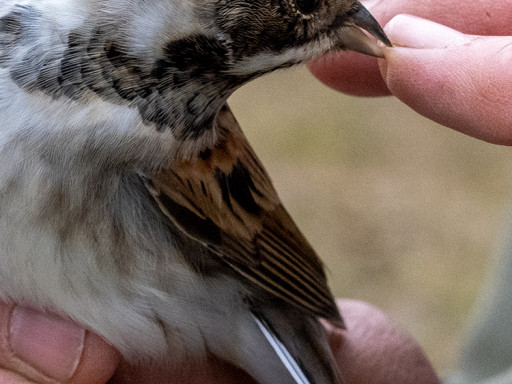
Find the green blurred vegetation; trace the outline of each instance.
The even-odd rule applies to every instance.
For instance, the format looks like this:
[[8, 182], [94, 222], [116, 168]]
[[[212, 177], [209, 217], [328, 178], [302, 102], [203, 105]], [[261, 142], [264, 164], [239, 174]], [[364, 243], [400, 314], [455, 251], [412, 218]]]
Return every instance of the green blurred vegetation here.
[[484, 143], [442, 127], [416, 114], [393, 98], [365, 99], [341, 95], [320, 84], [303, 67], [267, 76], [244, 87], [233, 96], [230, 103], [247, 136], [267, 168], [285, 205], [327, 265], [331, 285], [336, 295], [365, 300], [383, 309], [418, 340], [441, 374], [455, 368], [458, 349], [463, 341], [465, 321], [506, 234], [512, 177], [512, 150]]

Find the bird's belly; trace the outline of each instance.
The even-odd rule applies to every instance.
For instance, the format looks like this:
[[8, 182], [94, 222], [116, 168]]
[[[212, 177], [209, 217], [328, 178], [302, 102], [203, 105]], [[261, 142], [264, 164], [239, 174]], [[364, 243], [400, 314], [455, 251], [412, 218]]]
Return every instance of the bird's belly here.
[[[168, 238], [162, 240], [160, 233], [163, 229], [155, 224], [154, 233], [150, 233], [152, 217], [144, 215], [145, 206], [135, 215], [139, 217], [139, 223], [117, 227], [110, 221], [103, 222], [92, 213], [80, 215], [72, 210], [48, 210], [49, 188], [43, 176], [35, 175], [24, 177], [22, 170], [14, 180], [8, 177], [5, 167], [0, 173], [0, 298], [52, 310], [63, 313], [104, 337], [130, 359], [159, 358], [178, 362], [184, 359], [205, 357], [206, 352], [204, 336], [214, 324], [227, 324], [227, 319], [236, 318], [236, 313], [242, 306], [239, 283], [226, 276], [202, 277], [187, 264]], [[116, 217], [118, 210], [128, 211], [142, 203], [136, 199], [105, 213], [104, 217]]]

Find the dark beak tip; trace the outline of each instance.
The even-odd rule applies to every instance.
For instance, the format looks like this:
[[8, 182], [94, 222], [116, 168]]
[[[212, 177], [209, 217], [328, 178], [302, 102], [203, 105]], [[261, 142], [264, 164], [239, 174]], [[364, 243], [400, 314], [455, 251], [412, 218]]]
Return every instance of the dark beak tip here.
[[394, 46], [392, 44], [391, 42], [385, 33], [383, 32], [382, 36], [378, 37], [378, 40], [382, 42], [385, 46], [390, 48]]
[[375, 18], [371, 14], [358, 0], [357, 4], [358, 10], [354, 15], [354, 20], [355, 25], [361, 28], [369, 33], [383, 43], [386, 47], [391, 47], [393, 46], [382, 28]]

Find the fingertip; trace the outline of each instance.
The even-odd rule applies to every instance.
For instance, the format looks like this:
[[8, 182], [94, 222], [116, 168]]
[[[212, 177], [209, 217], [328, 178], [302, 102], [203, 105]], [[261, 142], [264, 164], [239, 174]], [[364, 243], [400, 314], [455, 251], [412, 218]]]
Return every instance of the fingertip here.
[[40, 312], [29, 308], [4, 303], [0, 301], [0, 366], [5, 369], [1, 372], [0, 381], [10, 375], [23, 377], [25, 382], [31, 381], [41, 383], [65, 382], [69, 384], [103, 384], [107, 382], [117, 367], [120, 357], [118, 352], [100, 337], [84, 329], [70, 320], [63, 319], [57, 316]]
[[[464, 35], [436, 23], [420, 21], [423, 25], [423, 38], [417, 31], [401, 39], [420, 46], [420, 48], [397, 47], [387, 50], [386, 55], [387, 61], [379, 63], [382, 76], [392, 94], [420, 114], [440, 124], [481, 140], [497, 144], [512, 145], [512, 130], [510, 126], [510, 112], [512, 105], [509, 95], [512, 93], [510, 62], [512, 54], [512, 38], [508, 36], [488, 37]], [[403, 26], [411, 21], [402, 19], [403, 25], [398, 28], [405, 33], [409, 33]], [[425, 45], [421, 42], [436, 34], [440, 35]], [[443, 34], [447, 35], [446, 42], [436, 43]], [[418, 23], [416, 17], [413, 23]]]
[[107, 382], [112, 377], [120, 362], [121, 356], [118, 351], [99, 336], [89, 331], [85, 335], [84, 345], [81, 358], [72, 377], [68, 382], [70, 384], [102, 384]]
[[337, 299], [337, 304], [345, 319], [348, 330], [357, 330], [362, 320], [367, 326], [371, 325], [371, 328], [388, 327], [390, 322], [388, 317], [378, 308], [368, 303], [362, 301], [350, 299]]
[[441, 384], [428, 360], [419, 346], [407, 333], [391, 323], [388, 317], [380, 310], [366, 303], [353, 300], [338, 300], [338, 304], [347, 324], [347, 331], [336, 331], [337, 335], [331, 337], [330, 344], [346, 381], [355, 384], [404, 384], [413, 382], [417, 384]]
[[371, 97], [380, 96], [386, 96], [390, 94], [388, 89], [380, 74], [376, 58], [353, 52], [336, 52], [321, 57], [309, 63], [308, 66], [311, 72], [324, 84], [336, 90], [350, 95]]
[[432, 48], [445, 48], [452, 45], [463, 44], [469, 40], [467, 35], [449, 27], [435, 22], [412, 15], [404, 14], [399, 14], [392, 18], [385, 26], [384, 30], [395, 46], [403, 47], [427, 49]]
[[[396, 96], [394, 80], [402, 81], [407, 75], [408, 71], [415, 71], [415, 68], [409, 65], [415, 56], [422, 55], [422, 50], [437, 49], [444, 49], [451, 46], [461, 45], [470, 41], [467, 35], [443, 25], [412, 15], [404, 14], [400, 14], [395, 16], [385, 25], [384, 30], [395, 47], [385, 49], [385, 60], [379, 60], [379, 68], [381, 75], [389, 90]], [[389, 67], [393, 68], [392, 73], [388, 73]], [[426, 56], [428, 52], [424, 51]]]
[[386, 86], [387, 91], [391, 94], [391, 92], [387, 83], [387, 81], [388, 61], [391, 59], [393, 50], [395, 48], [386, 48], [384, 51], [385, 56], [384, 59], [379, 59], [378, 62], [378, 66], [381, 77]]

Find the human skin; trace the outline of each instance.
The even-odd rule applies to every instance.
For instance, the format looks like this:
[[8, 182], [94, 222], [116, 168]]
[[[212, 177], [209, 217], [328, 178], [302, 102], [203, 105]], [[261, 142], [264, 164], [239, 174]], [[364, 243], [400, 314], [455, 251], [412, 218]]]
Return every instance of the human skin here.
[[[512, 2], [502, 1], [476, 0], [469, 2], [438, 0], [381, 0], [368, 3], [371, 13], [385, 26], [385, 30], [395, 47], [385, 50], [386, 61], [350, 53], [339, 53], [318, 59], [310, 64], [311, 71], [322, 81], [333, 88], [346, 93], [363, 96], [394, 95], [419, 113], [441, 124], [482, 140], [497, 144], [512, 145], [512, 84], [511, 80], [512, 35], [512, 24], [509, 19], [512, 14]], [[449, 28], [417, 17], [427, 18], [444, 24]], [[362, 75], [356, 74], [362, 69], [366, 72]], [[404, 16], [404, 12], [418, 17]]]
[[[99, 337], [68, 320], [52, 315], [46, 315], [28, 308], [0, 302], [0, 367], [0, 384], [22, 384], [32, 383], [103, 384], [107, 382], [114, 384], [156, 384], [160, 383], [175, 384], [253, 383], [242, 371], [218, 361], [210, 361], [206, 364], [191, 364], [179, 371], [145, 365], [131, 366], [124, 361], [116, 350]], [[384, 314], [370, 305], [357, 301], [339, 300], [338, 304], [344, 315], [348, 331], [339, 331], [328, 327], [330, 344], [347, 384], [404, 384], [413, 382], [417, 384], [436, 384], [440, 383], [421, 349], [410, 336], [392, 324]]]
[[[467, 3], [432, 0], [384, 0], [372, 2], [371, 11], [384, 24], [393, 18], [385, 30], [396, 47], [386, 50], [386, 60], [378, 60], [354, 54], [339, 54], [311, 63], [311, 70], [323, 81], [337, 90], [360, 95], [394, 95], [420, 113], [442, 124], [483, 140], [498, 144], [512, 144], [511, 111], [510, 59], [512, 38], [503, 35], [512, 34], [512, 26], [509, 22], [512, 4], [478, 0]], [[71, 377], [69, 384], [83, 383], [100, 384], [110, 379], [111, 383], [175, 383], [202, 384], [251, 382], [240, 371], [219, 362], [211, 361], [207, 366], [193, 365], [179, 372], [143, 367], [129, 366], [114, 349], [97, 336], [70, 322], [52, 316], [48, 317], [28, 309], [0, 304], [0, 363], [4, 368], [0, 373], [0, 383], [27, 383], [27, 377], [38, 383], [52, 383], [47, 377]], [[421, 350], [409, 336], [391, 324], [384, 314], [369, 305], [353, 301], [339, 301], [349, 330], [341, 332], [330, 329], [331, 347], [348, 384], [401, 383], [433, 384], [439, 382]], [[423, 20], [406, 16], [392, 17], [403, 12], [431, 19], [458, 29], [466, 34]], [[367, 75], [360, 75], [363, 67]], [[12, 336], [19, 337], [13, 342]]]

